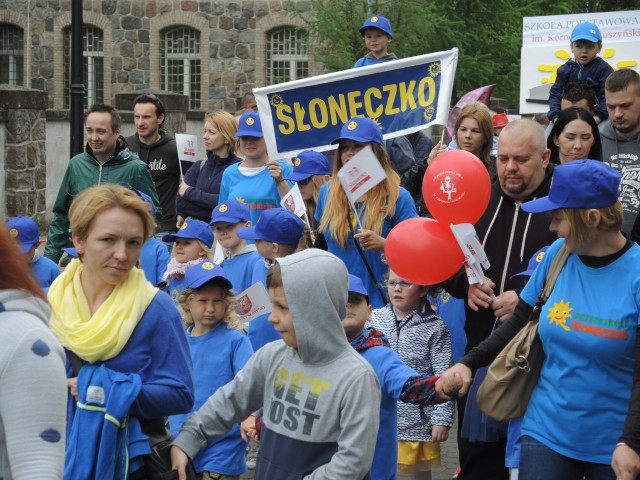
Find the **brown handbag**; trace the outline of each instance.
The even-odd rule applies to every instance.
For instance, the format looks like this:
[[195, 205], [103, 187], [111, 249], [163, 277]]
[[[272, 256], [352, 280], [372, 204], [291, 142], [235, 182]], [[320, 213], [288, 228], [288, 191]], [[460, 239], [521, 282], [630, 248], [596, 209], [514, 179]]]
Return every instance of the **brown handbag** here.
[[569, 254], [564, 244], [557, 254], [552, 263], [543, 288], [527, 323], [502, 350], [488, 368], [486, 377], [480, 386], [477, 393], [477, 402], [481, 411], [492, 418], [501, 421], [522, 417], [526, 411], [532, 392], [538, 381], [544, 358], [543, 346], [538, 334], [538, 325], [541, 308], [548, 298], [563, 267]]

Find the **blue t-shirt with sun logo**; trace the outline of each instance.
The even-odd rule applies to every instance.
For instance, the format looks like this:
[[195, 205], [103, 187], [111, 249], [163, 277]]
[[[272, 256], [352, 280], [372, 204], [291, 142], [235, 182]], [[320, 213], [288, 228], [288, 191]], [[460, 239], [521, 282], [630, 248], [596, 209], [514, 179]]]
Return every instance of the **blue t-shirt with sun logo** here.
[[[535, 388], [522, 425], [522, 434], [533, 437], [558, 453], [578, 460], [606, 464], [610, 463], [614, 448], [622, 432], [631, 394], [635, 357], [636, 330], [639, 323], [640, 287], [640, 246], [635, 244], [615, 260], [604, 267], [592, 268], [585, 265], [576, 253], [570, 254], [540, 315], [539, 330], [546, 356], [538, 384]], [[560, 238], [551, 247], [522, 292], [521, 299], [531, 305], [535, 304], [553, 259], [564, 242]]]

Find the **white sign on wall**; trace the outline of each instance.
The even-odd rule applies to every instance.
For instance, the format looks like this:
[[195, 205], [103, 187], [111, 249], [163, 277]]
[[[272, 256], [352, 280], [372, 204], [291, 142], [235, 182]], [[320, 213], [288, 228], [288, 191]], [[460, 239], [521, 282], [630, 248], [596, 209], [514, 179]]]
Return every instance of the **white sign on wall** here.
[[525, 114], [542, 113], [548, 110], [547, 100], [551, 86], [555, 81], [557, 69], [572, 56], [570, 48], [570, 38], [573, 28], [580, 23], [591, 22], [598, 26], [603, 36], [603, 45], [600, 54], [615, 70], [621, 68], [632, 68], [640, 71], [640, 10], [630, 11], [608, 12], [523, 18], [523, 42], [521, 54], [520, 113]]

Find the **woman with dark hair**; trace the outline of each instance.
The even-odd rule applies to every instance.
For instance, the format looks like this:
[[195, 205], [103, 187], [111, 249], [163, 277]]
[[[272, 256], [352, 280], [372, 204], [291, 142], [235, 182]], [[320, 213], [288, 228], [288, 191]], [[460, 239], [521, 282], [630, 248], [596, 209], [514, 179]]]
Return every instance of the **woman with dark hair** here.
[[48, 327], [50, 312], [42, 290], [33, 278], [29, 267], [6, 226], [2, 224], [0, 228], [0, 252], [3, 274], [0, 278], [0, 337], [2, 344], [0, 351], [0, 443], [0, 477], [6, 480], [33, 478], [61, 479], [64, 463], [66, 404], [66, 388], [63, 350]]
[[[147, 443], [146, 436], [154, 438], [148, 442], [155, 444], [164, 439], [165, 416], [189, 412], [194, 401], [191, 359], [179, 312], [169, 296], [149, 283], [141, 269], [135, 268], [143, 243], [154, 233], [155, 223], [147, 203], [132, 190], [115, 184], [105, 184], [86, 189], [75, 198], [69, 210], [72, 239], [78, 255], [52, 285], [48, 294], [53, 312], [50, 328], [67, 351], [67, 383], [73, 398], [69, 398], [68, 437], [66, 451], [65, 478], [90, 478], [84, 472], [92, 472], [91, 478], [117, 478], [100, 468], [119, 468], [123, 465], [129, 479], [146, 479], [143, 464], [150, 448], [140, 448], [140, 442]], [[127, 428], [119, 428], [109, 436], [110, 418], [126, 423]], [[104, 454], [116, 459], [104, 462]]]
[[551, 151], [550, 163], [559, 164], [581, 159], [602, 160], [602, 150], [599, 130], [592, 114], [580, 107], [569, 107], [560, 113], [548, 137], [547, 146]]

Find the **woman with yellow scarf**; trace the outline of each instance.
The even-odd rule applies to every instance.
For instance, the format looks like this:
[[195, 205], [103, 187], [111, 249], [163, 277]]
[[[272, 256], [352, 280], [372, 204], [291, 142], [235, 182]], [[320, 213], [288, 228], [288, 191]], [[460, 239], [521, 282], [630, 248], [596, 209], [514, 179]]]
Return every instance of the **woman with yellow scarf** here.
[[[51, 286], [48, 296], [53, 312], [50, 328], [67, 351], [68, 384], [71, 392], [68, 424], [69, 440], [67, 447], [65, 474], [79, 479], [78, 467], [99, 457], [110, 419], [110, 407], [126, 413], [125, 418], [116, 418], [120, 428], [126, 425], [130, 441], [140, 420], [150, 421], [172, 415], [190, 411], [194, 400], [191, 362], [180, 315], [169, 296], [146, 281], [143, 271], [135, 267], [143, 244], [153, 233], [155, 225], [147, 204], [133, 191], [118, 185], [106, 184], [87, 189], [75, 198], [69, 210], [72, 239], [79, 258], [72, 261]], [[73, 417], [102, 409], [101, 420], [85, 419], [80, 433], [74, 432]], [[129, 462], [131, 455], [127, 452], [126, 475], [130, 478], [146, 478], [139, 462]], [[82, 362], [80, 377], [72, 366], [78, 357]], [[110, 392], [123, 392], [120, 397], [110, 398]], [[130, 389], [122, 389], [122, 382], [129, 382]], [[87, 438], [92, 428], [97, 438]], [[74, 448], [88, 450], [72, 452]]]

